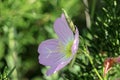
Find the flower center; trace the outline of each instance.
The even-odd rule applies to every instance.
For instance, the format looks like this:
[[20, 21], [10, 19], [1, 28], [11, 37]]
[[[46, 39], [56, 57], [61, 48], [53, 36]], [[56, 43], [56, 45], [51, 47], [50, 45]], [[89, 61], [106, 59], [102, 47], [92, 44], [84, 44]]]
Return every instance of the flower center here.
[[66, 57], [69, 58], [72, 54], [72, 49], [73, 41], [71, 41], [66, 45], [65, 49]]

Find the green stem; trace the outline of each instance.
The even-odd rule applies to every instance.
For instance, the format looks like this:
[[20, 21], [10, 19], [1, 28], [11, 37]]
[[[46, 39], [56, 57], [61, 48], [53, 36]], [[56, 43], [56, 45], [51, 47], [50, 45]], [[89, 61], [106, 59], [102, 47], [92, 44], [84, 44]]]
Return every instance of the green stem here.
[[75, 56], [73, 58], [71, 63], [70, 64], [70, 69], [74, 63], [76, 58], [76, 53]]
[[93, 0], [92, 3], [91, 14], [91, 19], [93, 19], [94, 15], [94, 14], [96, 3], [97, 0]]
[[107, 80], [107, 76], [106, 77], [105, 75], [104, 80]]
[[18, 76], [16, 68], [17, 68], [17, 53], [15, 48], [16, 48], [15, 44], [16, 46], [15, 35], [15, 28], [13, 27], [9, 27], [8, 40], [9, 53], [8, 54], [6, 58], [7, 64], [10, 70], [12, 70], [15, 65], [16, 67], [12, 73], [11, 75], [10, 73], [10, 77], [13, 79], [11, 80], [18, 80]]
[[13, 72], [15, 70], [16, 66], [15, 65], [11, 71], [10, 71], [6, 77], [10, 77], [10, 76]]
[[91, 56], [89, 54], [88, 50], [85, 50], [84, 52], [85, 54], [88, 58], [95, 72], [99, 78], [100, 80], [104, 80], [103, 79], [98, 72], [93, 63]]
[[[108, 75], [104, 74], [103, 75], [104, 80], [107, 80], [107, 76]], [[104, 69], [103, 67], [103, 71], [104, 73]]]

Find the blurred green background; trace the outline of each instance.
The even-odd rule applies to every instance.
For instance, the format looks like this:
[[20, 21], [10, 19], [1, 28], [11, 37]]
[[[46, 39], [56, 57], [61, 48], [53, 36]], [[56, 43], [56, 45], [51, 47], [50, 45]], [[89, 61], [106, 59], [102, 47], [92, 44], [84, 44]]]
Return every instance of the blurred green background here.
[[[46, 68], [38, 63], [38, 51], [37, 53], [38, 46], [41, 42], [47, 39], [56, 37], [56, 35], [53, 29], [53, 24], [56, 19], [56, 18], [60, 17], [62, 12], [62, 8], [63, 8], [69, 13], [72, 18], [75, 17], [79, 17], [78, 19], [74, 18], [73, 21], [77, 20], [79, 19], [79, 20], [78, 24], [83, 22], [85, 23], [85, 18], [84, 14], [83, 5], [82, 1], [78, 0], [64, 1], [66, 0], [0, 0], [0, 72], [3, 72], [5, 66], [8, 66], [10, 71], [14, 66], [16, 66], [16, 70], [13, 73], [13, 78], [16, 79], [16, 75], [17, 76], [19, 80], [30, 80], [28, 79], [37, 80], [41, 80], [45, 79], [52, 80], [55, 78], [48, 78], [42, 74], [45, 74], [46, 70]], [[56, 79], [58, 78], [56, 77], [55, 77]], [[81, 16], [81, 20], [80, 18]], [[76, 22], [77, 25], [77, 21]]]
[[[62, 8], [64, 8], [73, 21], [75, 25], [79, 28], [80, 35], [85, 39], [85, 43], [89, 46], [91, 54], [94, 58], [95, 59], [93, 59], [97, 68], [101, 75], [102, 75], [102, 71], [104, 58], [112, 56], [112, 57], [117, 56], [120, 54], [120, 16], [120, 6], [118, 5], [120, 2], [115, 0], [88, 0], [88, 4], [87, 4], [86, 0], [0, 0], [0, 72], [2, 76], [8, 73], [15, 67], [14, 71], [10, 75], [8, 79], [13, 80], [98, 80], [97, 76], [95, 75], [89, 62], [86, 58], [84, 54], [80, 54], [77, 58], [76, 60], [76, 64], [73, 66], [74, 70], [69, 70], [66, 68], [60, 71], [60, 74], [57, 73], [49, 77], [45, 75], [47, 68], [43, 66], [38, 63], [38, 51], [37, 53], [38, 45], [44, 40], [57, 37], [53, 29], [53, 24], [56, 19], [61, 16], [62, 10]], [[102, 55], [98, 53], [106, 52], [106, 56], [100, 56]], [[119, 72], [114, 72], [110, 75], [113, 75]], [[88, 11], [88, 15], [85, 14], [85, 11]], [[111, 80], [115, 80], [112, 76]], [[91, 25], [88, 24], [90, 20]], [[116, 68], [120, 70], [119, 66]], [[115, 7], [115, 2], [113, 1], [116, 1], [116, 5]], [[89, 16], [91, 19], [89, 20]], [[109, 45], [108, 47], [105, 45]], [[102, 9], [105, 8], [106, 10]], [[115, 77], [118, 76], [117, 74]], [[87, 20], [86, 18], [87, 15]]]

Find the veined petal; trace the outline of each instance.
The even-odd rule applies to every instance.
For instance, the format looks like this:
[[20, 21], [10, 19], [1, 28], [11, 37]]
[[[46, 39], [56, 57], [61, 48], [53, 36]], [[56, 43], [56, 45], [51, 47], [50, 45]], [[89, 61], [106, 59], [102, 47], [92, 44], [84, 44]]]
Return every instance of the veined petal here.
[[61, 64], [51, 66], [51, 67], [47, 72], [47, 76], [51, 75], [51, 74], [55, 73], [61, 69], [65, 66], [70, 62], [71, 58], [67, 60], [64, 62], [59, 63]]
[[51, 68], [47, 71], [47, 75], [50, 75], [58, 71], [68, 64], [72, 58], [73, 57], [67, 58], [66, 59], [66, 54], [61, 52], [63, 51], [61, 50], [64, 50], [64, 45], [63, 47], [59, 40], [55, 39], [49, 39], [51, 40], [47, 40], [43, 42], [39, 45], [38, 51], [40, 55], [39, 56], [39, 63], [47, 66], [51, 66]]
[[79, 32], [77, 28], [76, 26], [76, 28], [75, 37], [72, 48], [72, 53], [75, 54], [77, 52], [79, 43]]
[[58, 71], [65, 66], [70, 62], [71, 58], [65, 61], [66, 62], [62, 62], [56, 67], [55, 71]]
[[74, 38], [73, 32], [72, 31], [69, 27], [67, 22], [65, 18], [65, 15], [63, 13], [60, 19], [59, 17], [55, 22], [54, 25], [54, 29], [59, 38], [62, 42], [66, 44], [69, 40], [73, 40]]
[[39, 56], [39, 63], [44, 65], [51, 66], [57, 64], [55, 63], [60, 63], [61, 58], [63, 58], [65, 54], [63, 53], [62, 52], [63, 48], [64, 50], [64, 46], [62, 46], [62, 44], [58, 41], [60, 40], [55, 39], [51, 39], [49, 40], [43, 41], [39, 46], [38, 51], [40, 55]]

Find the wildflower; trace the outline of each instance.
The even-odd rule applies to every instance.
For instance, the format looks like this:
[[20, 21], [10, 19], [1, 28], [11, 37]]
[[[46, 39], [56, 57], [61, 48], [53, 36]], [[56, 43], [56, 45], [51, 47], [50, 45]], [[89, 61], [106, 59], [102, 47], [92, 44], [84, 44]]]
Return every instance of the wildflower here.
[[50, 75], [58, 71], [68, 64], [74, 56], [76, 53], [78, 48], [79, 40], [79, 33], [77, 27], [75, 27], [76, 29], [75, 28], [75, 33], [73, 33], [73, 32], [70, 28], [67, 22], [64, 14], [62, 14], [61, 17], [56, 20], [54, 24], [54, 29], [58, 37], [58, 39], [51, 39], [44, 41], [40, 44], [38, 49], [39, 55], [39, 63], [44, 65], [46, 66], [50, 66], [50, 68], [47, 72], [47, 75]]
[[107, 58], [104, 62], [104, 74], [102, 75], [106, 76], [106, 74], [107, 74], [109, 70], [111, 70], [113, 65], [116, 63], [120, 63], [120, 55], [119, 57], [111, 58]]
[[111, 68], [113, 66], [114, 62], [113, 58], [107, 58], [104, 62], [104, 76], [106, 76], [106, 75]]

